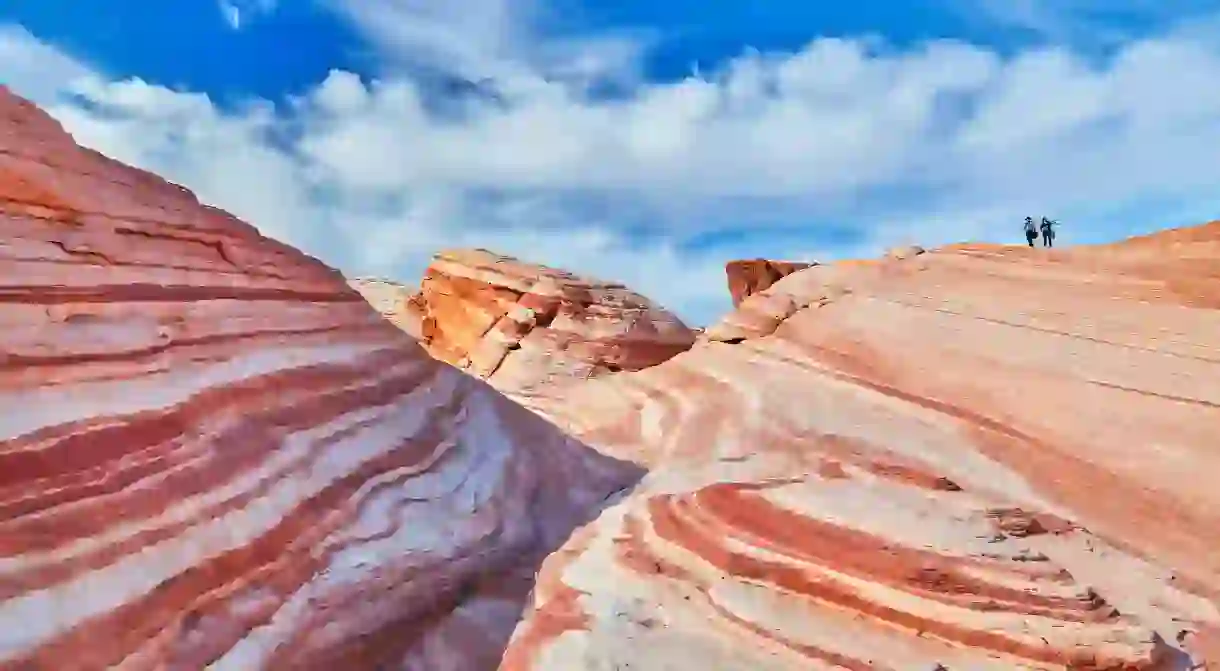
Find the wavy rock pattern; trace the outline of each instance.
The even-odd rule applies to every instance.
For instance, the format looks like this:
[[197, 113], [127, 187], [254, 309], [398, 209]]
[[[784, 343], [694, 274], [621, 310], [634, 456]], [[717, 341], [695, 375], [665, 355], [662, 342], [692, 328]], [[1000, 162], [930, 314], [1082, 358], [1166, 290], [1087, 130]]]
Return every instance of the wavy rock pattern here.
[[745, 300], [738, 310], [712, 329], [720, 337], [648, 370], [563, 386], [533, 400], [540, 410], [590, 444], [654, 469], [628, 500], [608, 511], [544, 564], [530, 616], [519, 626], [502, 669], [1005, 669], [1220, 669], [1220, 487], [1220, 226], [1219, 222], [1104, 247], [1044, 251], [968, 244], [806, 269]]
[[725, 269], [733, 306], [737, 307], [746, 297], [763, 291], [788, 275], [816, 264], [801, 262], [775, 261], [763, 259], [753, 259], [751, 260], [735, 260], [727, 263]]
[[153, 176], [79, 148], [50, 118], [0, 88], [0, 421], [0, 670], [281, 669], [495, 669], [532, 583], [537, 564], [607, 497], [635, 480], [637, 469], [594, 454], [472, 378], [436, 361], [370, 309], [337, 273]]
[[419, 339], [433, 356], [459, 367], [518, 397], [527, 397], [533, 391], [569, 379], [585, 379], [611, 372], [640, 370], [656, 364], [692, 347], [697, 335], [677, 317], [621, 285], [580, 277], [561, 270], [523, 262], [483, 250], [451, 250], [435, 256], [417, 293], [395, 292], [393, 284], [375, 280], [353, 280], [352, 284], [396, 324]]

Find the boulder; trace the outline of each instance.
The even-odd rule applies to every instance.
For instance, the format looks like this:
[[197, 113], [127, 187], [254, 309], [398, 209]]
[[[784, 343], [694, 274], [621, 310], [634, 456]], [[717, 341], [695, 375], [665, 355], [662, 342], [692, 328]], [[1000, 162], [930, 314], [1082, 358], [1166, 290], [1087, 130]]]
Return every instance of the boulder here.
[[[697, 335], [675, 315], [622, 285], [574, 275], [566, 271], [524, 262], [479, 248], [439, 252], [427, 269], [418, 292], [398, 291], [392, 302], [391, 319], [418, 337], [428, 352], [512, 394], [527, 394], [565, 380], [585, 379], [613, 372], [642, 370], [666, 360], [692, 346]], [[380, 304], [370, 281], [353, 281], [374, 304]]]
[[775, 261], [763, 259], [736, 260], [726, 263], [726, 272], [729, 289], [734, 307], [738, 306], [747, 297], [765, 290], [784, 277], [817, 264], [812, 263], [787, 261]]

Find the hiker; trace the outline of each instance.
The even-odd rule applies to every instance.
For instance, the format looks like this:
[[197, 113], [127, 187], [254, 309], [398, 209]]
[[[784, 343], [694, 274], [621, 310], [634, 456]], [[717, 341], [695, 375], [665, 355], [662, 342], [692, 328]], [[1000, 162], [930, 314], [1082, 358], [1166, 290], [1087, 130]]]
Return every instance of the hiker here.
[[1053, 242], [1055, 235], [1053, 228], [1057, 223], [1044, 216], [1042, 216], [1040, 225], [1043, 242], [1043, 247], [1053, 247]]
[[1034, 242], [1039, 236], [1032, 217], [1028, 216], [1025, 219], [1025, 234], [1028, 244], [1031, 248], [1035, 246]]

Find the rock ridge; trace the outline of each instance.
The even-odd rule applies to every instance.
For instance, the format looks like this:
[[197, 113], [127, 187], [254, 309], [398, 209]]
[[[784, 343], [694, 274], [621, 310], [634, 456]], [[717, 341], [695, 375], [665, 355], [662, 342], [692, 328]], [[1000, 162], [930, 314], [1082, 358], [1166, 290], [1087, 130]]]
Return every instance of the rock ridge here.
[[538, 410], [591, 446], [651, 468], [645, 482], [545, 562], [528, 618], [518, 627], [506, 658], [514, 669], [563, 669], [590, 663], [626, 668], [889, 669], [1086, 669], [1169, 670], [1220, 668], [1220, 492], [1213, 484], [1220, 462], [1215, 436], [1220, 407], [1220, 221], [1102, 246], [1046, 250], [976, 244], [898, 251], [878, 259], [827, 264], [801, 270], [746, 298], [693, 348], [647, 370], [564, 384], [532, 399]]
[[62, 128], [34, 105], [0, 89], [0, 407], [0, 669], [477, 669], [496, 668], [543, 557], [640, 475], [639, 469], [593, 452], [482, 383], [434, 360], [414, 342], [375, 313], [337, 272], [220, 210], [202, 205], [187, 190], [78, 146]]
[[417, 292], [399, 291], [389, 284], [357, 279], [352, 283], [373, 303], [385, 306], [394, 321], [416, 337], [433, 356], [465, 370], [504, 391], [522, 395], [566, 379], [586, 379], [604, 374], [645, 369], [692, 347], [697, 335], [676, 316], [622, 285], [579, 276], [563, 270], [527, 263], [483, 249], [443, 250], [433, 258]]

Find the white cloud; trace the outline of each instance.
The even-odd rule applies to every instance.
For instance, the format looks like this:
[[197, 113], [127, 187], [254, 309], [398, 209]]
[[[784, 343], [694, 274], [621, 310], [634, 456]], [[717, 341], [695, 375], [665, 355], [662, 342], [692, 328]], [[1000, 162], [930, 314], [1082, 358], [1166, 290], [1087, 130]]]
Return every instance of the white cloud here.
[[250, 21], [257, 16], [274, 12], [278, 0], [217, 0], [218, 8], [225, 22], [234, 30], [240, 30], [247, 26]]
[[1195, 21], [1218, 10], [1215, 0], [951, 0], [965, 15], [1010, 28], [1021, 29], [1049, 41], [1099, 47], [1114, 46], [1148, 31], [1188, 20]]
[[[284, 106], [256, 100], [239, 109], [222, 108], [204, 95], [167, 89], [137, 80], [112, 81], [21, 33], [0, 31], [0, 58], [0, 78], [41, 101], [85, 144], [183, 183], [210, 201], [354, 274], [379, 274], [413, 282], [432, 252], [441, 247], [482, 246], [627, 283], [701, 323], [727, 306], [721, 264], [736, 256], [820, 257], [877, 253], [886, 245], [907, 242], [935, 244], [966, 238], [1016, 241], [1024, 215], [1048, 213], [1067, 222], [1063, 241], [1093, 241], [1202, 218], [1219, 205], [1212, 182], [1220, 167], [1220, 90], [1220, 51], [1212, 33], [1184, 31], [1127, 43], [1108, 60], [1087, 59], [1062, 48], [1041, 48], [1006, 57], [981, 46], [943, 40], [900, 51], [865, 41], [817, 38], [796, 54], [745, 54], [721, 72], [665, 84], [637, 80], [638, 45], [623, 37], [551, 40], [540, 30], [539, 8], [506, 0], [475, 0], [472, 6], [404, 0], [347, 0], [345, 14], [369, 30], [391, 59], [376, 82], [337, 71]], [[440, 110], [434, 92], [408, 65], [440, 68], [479, 83]], [[590, 94], [589, 82], [606, 77], [630, 85], [630, 95], [601, 100]], [[39, 81], [27, 75], [45, 64], [59, 74]], [[50, 94], [68, 87], [79, 97], [66, 101]]]
[[50, 100], [68, 84], [92, 74], [92, 70], [56, 49], [40, 41], [21, 26], [0, 24], [0, 82], [14, 90], [30, 98], [41, 100]]
[[427, 67], [476, 81], [494, 77], [501, 88], [530, 87], [541, 76], [562, 77], [568, 85], [611, 75], [631, 79], [649, 36], [640, 31], [566, 37], [548, 29], [559, 20], [544, 0], [465, 0], [456, 3], [437, 0], [322, 0], [364, 33], [381, 51], [390, 67], [405, 64]]

